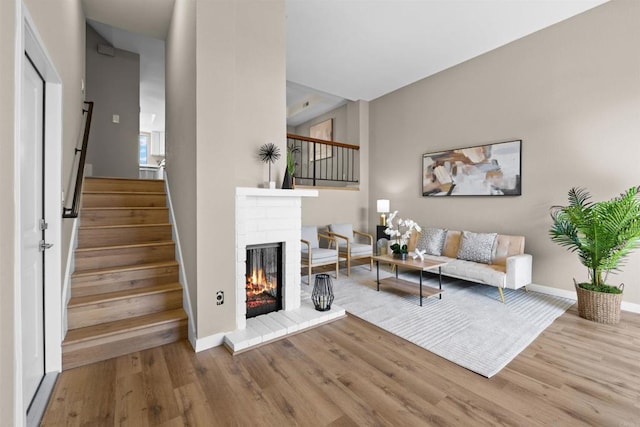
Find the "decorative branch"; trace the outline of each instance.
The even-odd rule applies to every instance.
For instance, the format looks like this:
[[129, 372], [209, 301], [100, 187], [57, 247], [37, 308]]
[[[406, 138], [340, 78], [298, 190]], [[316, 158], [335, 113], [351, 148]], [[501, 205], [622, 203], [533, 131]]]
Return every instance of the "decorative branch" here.
[[275, 162], [281, 157], [280, 150], [275, 144], [271, 143], [266, 143], [261, 146], [259, 150], [258, 155], [261, 161], [265, 163], [268, 163], [269, 167], [269, 181], [271, 181], [271, 164]]

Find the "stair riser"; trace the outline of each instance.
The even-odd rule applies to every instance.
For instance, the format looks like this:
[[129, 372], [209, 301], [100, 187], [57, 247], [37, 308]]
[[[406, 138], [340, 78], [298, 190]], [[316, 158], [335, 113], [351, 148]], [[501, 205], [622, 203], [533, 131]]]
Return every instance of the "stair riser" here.
[[81, 226], [127, 225], [148, 224], [154, 224], [169, 223], [168, 209], [138, 209], [132, 208], [130, 209], [115, 209], [87, 210], [81, 211], [81, 215], [80, 222]]
[[132, 265], [137, 265], [154, 262], [175, 260], [175, 251], [174, 244], [164, 244], [160, 245], [126, 248], [100, 249], [76, 251], [75, 262], [75, 271]]
[[166, 196], [162, 194], [106, 194], [84, 193], [82, 197], [82, 207], [166, 207]]
[[77, 307], [68, 306], [68, 325], [69, 329], [73, 329], [115, 321], [182, 307], [182, 289], [178, 289], [173, 291], [135, 297], [100, 303], [90, 304]]
[[80, 228], [78, 234], [78, 248], [95, 248], [99, 247], [146, 243], [168, 241], [172, 239], [172, 229], [170, 224], [165, 225], [161, 225], [134, 227], [86, 229]]
[[154, 325], [141, 330], [127, 332], [105, 338], [91, 340], [68, 346], [64, 345], [62, 358], [63, 370], [69, 369], [139, 351], [167, 344], [188, 338], [187, 327], [187, 319], [160, 325]]
[[152, 180], [142, 180], [104, 179], [99, 179], [85, 178], [83, 186], [83, 191], [121, 191], [144, 192], [165, 192], [164, 181]]
[[179, 275], [178, 266], [166, 267], [111, 273], [101, 273], [88, 276], [73, 278], [71, 287], [72, 297], [76, 297], [100, 294], [104, 293], [135, 289], [179, 281]]

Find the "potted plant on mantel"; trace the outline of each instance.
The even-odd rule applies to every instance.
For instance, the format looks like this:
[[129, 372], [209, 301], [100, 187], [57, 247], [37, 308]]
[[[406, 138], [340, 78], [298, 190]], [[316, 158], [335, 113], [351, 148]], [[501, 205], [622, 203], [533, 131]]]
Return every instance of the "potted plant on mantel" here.
[[551, 239], [572, 252], [576, 252], [582, 264], [588, 268], [590, 283], [574, 283], [577, 295], [579, 315], [583, 318], [601, 323], [618, 323], [620, 318], [620, 307], [624, 285], [614, 286], [607, 284], [608, 274], [614, 271], [619, 271], [625, 258], [640, 245], [640, 187], [632, 187], [626, 192], [608, 201], [592, 202], [590, 193], [582, 188], [573, 188], [568, 191], [569, 204], [565, 206], [553, 206], [551, 210], [552, 226], [550, 230]]
[[294, 157], [294, 153], [301, 151], [298, 147], [292, 146], [288, 146], [287, 149], [286, 167], [282, 187], [282, 189], [293, 189], [295, 186], [295, 177], [294, 177], [296, 165]]

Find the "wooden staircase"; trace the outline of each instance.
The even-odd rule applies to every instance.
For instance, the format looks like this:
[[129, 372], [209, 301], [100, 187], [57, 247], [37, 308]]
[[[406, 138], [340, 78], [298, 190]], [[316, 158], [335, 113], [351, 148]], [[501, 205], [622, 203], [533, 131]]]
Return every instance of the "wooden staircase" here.
[[71, 283], [71, 298], [67, 307], [68, 331], [63, 343], [63, 369], [68, 369], [180, 340], [187, 337], [187, 316], [183, 309], [182, 290], [178, 276], [178, 264], [175, 259], [175, 245], [173, 241], [163, 181], [113, 178], [85, 178], [78, 234], [78, 245], [75, 251], [75, 269]]

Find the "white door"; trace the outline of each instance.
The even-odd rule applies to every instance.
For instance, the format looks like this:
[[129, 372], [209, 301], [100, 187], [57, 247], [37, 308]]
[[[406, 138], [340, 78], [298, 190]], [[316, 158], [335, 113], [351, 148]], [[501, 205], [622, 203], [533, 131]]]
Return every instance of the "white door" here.
[[44, 375], [45, 366], [44, 341], [44, 253], [42, 246], [44, 234], [43, 218], [44, 214], [43, 193], [43, 148], [44, 90], [44, 81], [25, 55], [23, 62], [23, 78], [21, 124], [20, 165], [21, 257], [21, 293], [23, 376], [23, 397], [26, 404], [31, 402]]

